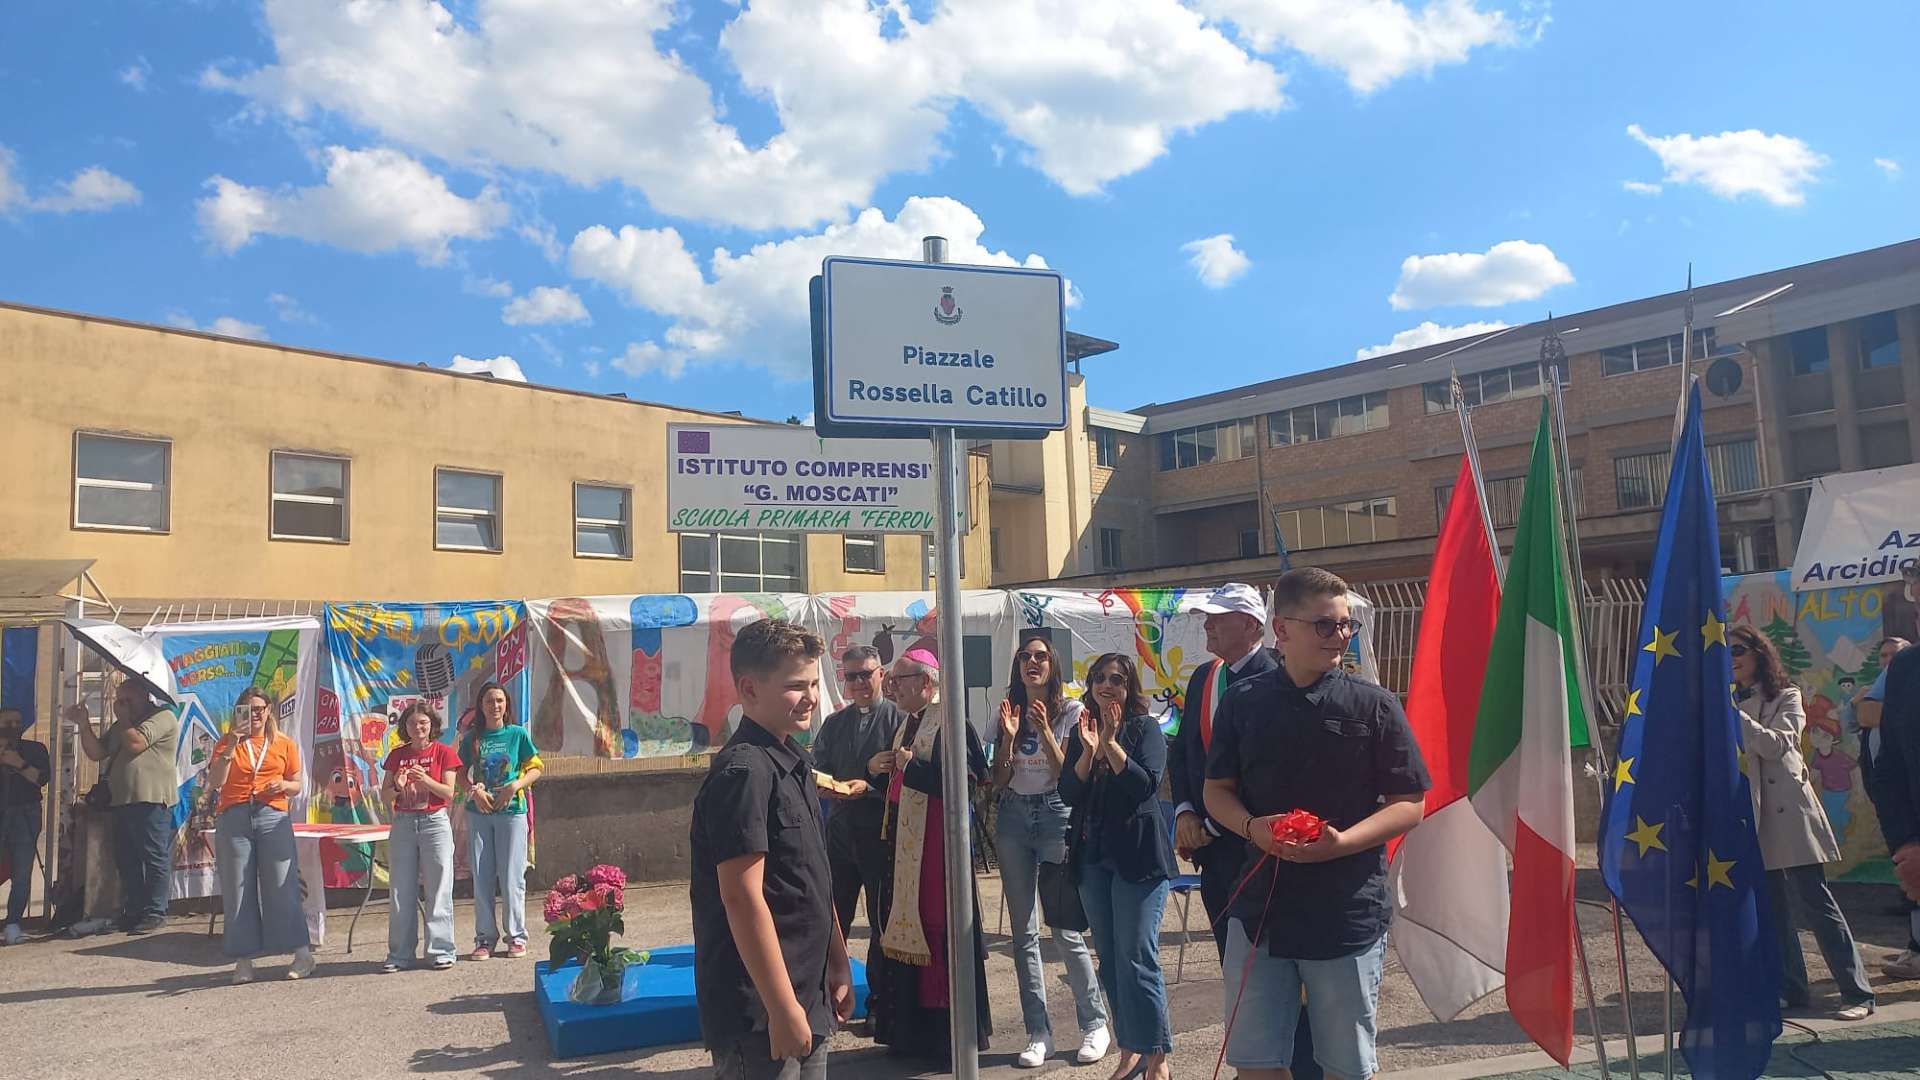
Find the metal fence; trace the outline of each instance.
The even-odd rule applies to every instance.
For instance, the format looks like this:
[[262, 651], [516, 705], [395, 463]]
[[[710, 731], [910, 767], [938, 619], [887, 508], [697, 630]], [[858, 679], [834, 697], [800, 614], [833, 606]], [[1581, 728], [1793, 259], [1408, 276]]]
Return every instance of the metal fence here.
[[[1594, 707], [1602, 727], [1617, 727], [1622, 717], [1627, 687], [1634, 663], [1635, 647], [1647, 585], [1639, 579], [1604, 578], [1585, 581], [1585, 655], [1594, 695]], [[1405, 579], [1368, 583], [1356, 588], [1376, 605], [1372, 617], [1374, 650], [1382, 684], [1402, 697], [1407, 693], [1427, 588], [1426, 579]]]

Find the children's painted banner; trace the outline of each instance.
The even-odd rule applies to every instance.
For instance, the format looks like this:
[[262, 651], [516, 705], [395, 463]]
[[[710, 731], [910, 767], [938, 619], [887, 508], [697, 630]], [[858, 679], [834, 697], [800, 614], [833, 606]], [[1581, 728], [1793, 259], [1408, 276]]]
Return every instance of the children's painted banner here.
[[[303, 763], [312, 761], [312, 724], [319, 672], [320, 625], [314, 618], [270, 618], [162, 626], [148, 629], [145, 636], [157, 643], [173, 680], [181, 731], [175, 759], [181, 794], [175, 812], [173, 895], [187, 898], [218, 894], [213, 831], [218, 794], [207, 785], [207, 768], [214, 743], [231, 728], [240, 693], [256, 686], [275, 699], [278, 728], [297, 742]], [[314, 788], [314, 771], [307, 769], [308, 791], [290, 800], [290, 811], [296, 820], [303, 815]]]
[[[345, 824], [386, 821], [379, 791], [383, 776], [380, 765], [397, 741], [397, 719], [407, 706], [423, 701], [445, 720], [441, 740], [453, 746], [473, 724], [478, 695], [485, 684], [498, 683], [509, 693], [513, 721], [526, 723], [529, 692], [526, 605], [519, 601], [465, 601], [440, 603], [360, 603], [328, 605], [326, 636], [330, 679], [320, 693], [313, 733], [312, 774], [319, 786], [307, 807], [307, 822]], [[370, 845], [328, 839], [321, 842], [324, 881], [328, 887], [362, 887], [372, 866]], [[456, 876], [468, 875], [465, 813], [452, 813]]]
[[1801, 691], [1808, 721], [1802, 747], [1813, 785], [1839, 843], [1842, 861], [1828, 868], [1829, 876], [1849, 880], [1892, 881], [1891, 866], [1874, 809], [1864, 788], [1858, 764], [1864, 748], [1852, 699], [1858, 691], [1870, 686], [1880, 672], [1878, 645], [1881, 639], [1885, 590], [1877, 586], [1793, 591], [1791, 570], [1723, 578], [1729, 624], [1746, 624], [1766, 635], [1776, 647], [1790, 679]]

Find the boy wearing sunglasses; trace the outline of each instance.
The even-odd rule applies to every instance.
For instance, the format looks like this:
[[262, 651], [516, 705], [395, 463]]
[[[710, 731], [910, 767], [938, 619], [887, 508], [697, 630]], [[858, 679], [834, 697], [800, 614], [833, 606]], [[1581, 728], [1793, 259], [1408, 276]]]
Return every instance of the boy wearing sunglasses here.
[[[1282, 1080], [1292, 1061], [1303, 984], [1317, 1059], [1330, 1079], [1369, 1080], [1377, 1070], [1375, 1050], [1376, 1010], [1388, 920], [1385, 843], [1419, 824], [1430, 776], [1395, 695], [1346, 673], [1340, 661], [1360, 623], [1350, 617], [1347, 583], [1326, 570], [1304, 566], [1284, 574], [1275, 586], [1272, 623], [1282, 668], [1239, 681], [1225, 691], [1214, 721], [1204, 794], [1209, 817], [1248, 842], [1244, 887], [1229, 907], [1224, 986], [1229, 1015], [1237, 1005], [1239, 1020], [1228, 1035], [1225, 1058], [1244, 1080]], [[1309, 842], [1276, 840], [1271, 827], [1275, 817], [1299, 809], [1325, 821], [1321, 836]]]

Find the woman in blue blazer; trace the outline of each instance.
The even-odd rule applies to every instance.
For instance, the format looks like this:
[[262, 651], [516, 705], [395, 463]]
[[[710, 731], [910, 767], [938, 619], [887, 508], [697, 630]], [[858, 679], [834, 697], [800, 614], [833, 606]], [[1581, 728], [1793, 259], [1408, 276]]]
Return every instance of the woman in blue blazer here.
[[1159, 928], [1176, 862], [1159, 807], [1159, 791], [1167, 760], [1167, 740], [1150, 712], [1132, 658], [1119, 652], [1099, 656], [1088, 671], [1086, 699], [1076, 738], [1068, 748], [1058, 790], [1073, 810], [1072, 861], [1099, 958], [1099, 975], [1112, 1018], [1113, 1033], [1122, 1052], [1113, 1079], [1168, 1080], [1172, 1039], [1164, 981], [1159, 961]]

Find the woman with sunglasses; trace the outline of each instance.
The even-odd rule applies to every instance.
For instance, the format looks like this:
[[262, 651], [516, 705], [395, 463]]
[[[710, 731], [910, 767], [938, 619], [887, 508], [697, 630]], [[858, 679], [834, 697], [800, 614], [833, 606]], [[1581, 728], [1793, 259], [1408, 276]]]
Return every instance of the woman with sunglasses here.
[[1167, 757], [1167, 740], [1149, 710], [1132, 658], [1119, 652], [1101, 655], [1089, 669], [1087, 703], [1065, 756], [1059, 791], [1075, 815], [1072, 858], [1081, 897], [1099, 956], [1099, 980], [1112, 1012], [1114, 1035], [1121, 1051], [1114, 1079], [1168, 1080], [1171, 1028], [1159, 950], [1159, 929], [1175, 866], [1170, 837], [1159, 810], [1159, 791]]
[[[1063, 668], [1047, 637], [1030, 632], [1020, 640], [999, 714], [999, 728], [991, 779], [998, 796], [996, 837], [1004, 895], [1011, 918], [1019, 992], [1029, 1043], [1015, 1063], [1022, 1068], [1038, 1068], [1053, 1051], [1037, 907], [1039, 877], [1045, 864], [1063, 872], [1070, 811], [1057, 791], [1066, 755], [1084, 709], [1080, 702], [1066, 700]], [[1078, 930], [1054, 927], [1053, 938], [1063, 956], [1083, 1039], [1075, 1060], [1086, 1065], [1105, 1057], [1110, 1044], [1105, 1005], [1095, 985], [1095, 970], [1084, 939]]]
[[1773, 642], [1749, 626], [1739, 626], [1728, 631], [1729, 651], [1745, 727], [1745, 748], [1757, 811], [1757, 826], [1772, 899], [1772, 916], [1783, 967], [1783, 994], [1787, 1008], [1804, 1009], [1810, 1005], [1810, 989], [1793, 910], [1797, 905], [1810, 925], [1843, 999], [1837, 1018], [1860, 1021], [1873, 1014], [1876, 1005], [1853, 936], [1827, 885], [1821, 865], [1841, 858], [1833, 831], [1810, 782], [1808, 768], [1800, 750], [1807, 722], [1799, 689], [1790, 684]]
[[299, 749], [294, 740], [280, 730], [275, 699], [264, 690], [251, 687], [239, 696], [233, 728], [215, 744], [209, 766], [208, 785], [217, 792], [216, 849], [224, 923], [223, 951], [236, 962], [232, 982], [245, 984], [254, 978], [253, 961], [259, 957], [291, 953], [295, 956], [286, 977], [297, 980], [311, 974], [315, 967], [305, 915], [288, 799], [304, 791]]
[[461, 760], [452, 747], [440, 741], [444, 723], [438, 712], [424, 702], [414, 702], [404, 710], [396, 726], [403, 741], [392, 749], [383, 763], [383, 791], [393, 809], [390, 845], [391, 899], [388, 934], [388, 956], [381, 970], [390, 974], [413, 962], [417, 945], [422, 874], [425, 880], [426, 955], [434, 970], [448, 970], [455, 962], [452, 896], [453, 874], [453, 838], [449, 812]]

